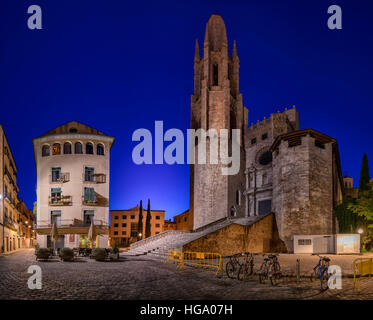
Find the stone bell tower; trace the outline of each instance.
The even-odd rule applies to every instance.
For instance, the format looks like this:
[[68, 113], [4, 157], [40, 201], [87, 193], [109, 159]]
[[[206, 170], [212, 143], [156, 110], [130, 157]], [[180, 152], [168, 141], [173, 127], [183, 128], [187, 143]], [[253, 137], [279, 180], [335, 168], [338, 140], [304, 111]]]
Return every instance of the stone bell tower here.
[[[231, 145], [232, 133], [231, 129], [241, 129], [240, 140], [240, 169], [237, 175], [222, 175], [221, 169], [223, 166], [219, 159], [219, 164], [210, 164], [208, 160], [206, 164], [199, 164], [191, 165], [190, 186], [190, 202], [191, 218], [193, 218], [193, 230], [214, 222], [229, 217], [243, 217], [245, 213], [244, 184], [245, 152], [244, 143], [248, 125], [248, 110], [243, 106], [242, 97], [239, 91], [239, 59], [237, 53], [236, 43], [234, 41], [231, 58], [229, 54], [226, 30], [222, 17], [218, 15], [212, 15], [207, 23], [203, 48], [203, 57], [200, 58], [198, 41], [196, 41], [194, 64], [194, 93], [191, 97], [191, 128], [196, 130], [200, 128], [205, 130], [216, 129], [219, 135], [220, 129], [229, 129], [229, 145]], [[207, 155], [210, 151], [209, 138], [207, 138]]]

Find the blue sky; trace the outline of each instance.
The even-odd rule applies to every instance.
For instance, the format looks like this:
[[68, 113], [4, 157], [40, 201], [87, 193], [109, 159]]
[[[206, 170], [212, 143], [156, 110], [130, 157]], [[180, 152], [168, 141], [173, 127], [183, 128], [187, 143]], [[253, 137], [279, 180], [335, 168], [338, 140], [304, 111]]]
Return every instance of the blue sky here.
[[[371, 168], [373, 165], [372, 119], [373, 29], [371, 18], [373, 7], [368, 1], [276, 1], [135, 1], [79, 1], [65, 0], [43, 1], [1, 0], [0, 5], [0, 31], [1, 35], [0, 66], [0, 122], [4, 126], [16, 160], [20, 195], [30, 208], [35, 200], [36, 177], [32, 146], [32, 138], [66, 122], [76, 120], [92, 126], [116, 138], [111, 157], [110, 209], [126, 209], [150, 198], [153, 209], [165, 209], [167, 219], [189, 208], [189, 169], [187, 165], [136, 165], [132, 163], [131, 152], [136, 143], [131, 141], [132, 132], [140, 127], [154, 131], [154, 121], [163, 119], [165, 128], [178, 128], [186, 132], [190, 121], [190, 96], [193, 92], [193, 60], [195, 38], [202, 43], [207, 20], [212, 13], [219, 13], [225, 21], [230, 48], [236, 39], [240, 63], [240, 87], [246, 107], [250, 110], [249, 121], [254, 122], [279, 110], [296, 105], [299, 111], [301, 128], [312, 128], [338, 139], [343, 171], [354, 177], [357, 187], [363, 153], [367, 152]], [[327, 26], [327, 7], [333, 4], [341, 5], [343, 15], [343, 30], [329, 30]], [[40, 5], [43, 13], [43, 30], [31, 30], [27, 28], [27, 7], [34, 4]]]

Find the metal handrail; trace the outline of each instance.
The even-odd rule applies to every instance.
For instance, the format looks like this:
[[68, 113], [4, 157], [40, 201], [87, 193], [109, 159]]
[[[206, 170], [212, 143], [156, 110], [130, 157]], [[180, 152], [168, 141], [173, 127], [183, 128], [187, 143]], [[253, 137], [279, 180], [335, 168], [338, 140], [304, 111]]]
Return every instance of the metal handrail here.
[[[58, 222], [57, 225], [58, 228], [63, 227], [90, 227], [91, 223], [85, 222], [79, 219], [63, 219]], [[49, 220], [40, 220], [35, 224], [35, 228], [49, 228], [53, 226], [53, 223]], [[93, 219], [94, 226], [97, 227], [108, 227], [108, 223], [106, 221], [97, 219]]]

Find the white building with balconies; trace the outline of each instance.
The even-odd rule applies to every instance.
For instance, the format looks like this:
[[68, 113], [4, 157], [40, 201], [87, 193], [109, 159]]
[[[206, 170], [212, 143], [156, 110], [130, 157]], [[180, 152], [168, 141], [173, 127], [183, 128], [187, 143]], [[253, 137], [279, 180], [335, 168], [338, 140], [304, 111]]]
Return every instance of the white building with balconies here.
[[93, 246], [108, 248], [109, 202], [110, 158], [110, 151], [115, 138], [107, 135], [86, 125], [73, 121], [56, 128], [38, 137], [33, 139], [34, 154], [37, 174], [37, 215], [36, 219], [37, 241], [40, 247], [52, 247], [50, 236], [52, 224], [56, 222], [59, 238], [56, 244], [56, 248], [68, 247], [73, 248], [84, 247], [92, 245], [87, 238], [89, 228], [92, 221], [96, 227], [97, 241]]

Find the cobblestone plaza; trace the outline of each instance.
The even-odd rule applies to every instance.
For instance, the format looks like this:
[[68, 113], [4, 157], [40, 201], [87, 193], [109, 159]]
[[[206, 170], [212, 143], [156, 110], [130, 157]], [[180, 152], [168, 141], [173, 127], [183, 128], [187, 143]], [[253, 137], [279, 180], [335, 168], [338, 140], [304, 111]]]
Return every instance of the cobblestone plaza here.
[[[82, 299], [115, 300], [121, 299], [128, 300], [203, 300], [290, 299], [358, 299], [365, 300], [373, 298], [373, 280], [361, 280], [361, 294], [353, 290], [353, 278], [344, 276], [342, 290], [330, 290], [320, 293], [320, 282], [310, 282], [309, 278], [302, 278], [298, 287], [294, 277], [285, 277], [277, 287], [272, 287], [270, 283], [259, 284], [257, 277], [245, 282], [229, 279], [224, 273], [221, 278], [215, 277], [214, 271], [205, 269], [190, 267], [182, 271], [177, 271], [175, 265], [152, 259], [146, 256], [122, 257], [119, 262], [99, 262], [89, 259], [81, 258], [74, 262], [61, 262], [57, 259], [47, 262], [35, 261], [34, 250], [23, 250], [15, 253], [0, 256], [0, 299], [28, 299], [32, 300], [47, 299], [56, 299], [71, 300]], [[27, 284], [27, 279], [32, 275], [27, 273], [27, 268], [32, 265], [40, 265], [42, 272], [42, 290], [29, 290]], [[292, 261], [296, 257], [288, 255], [280, 258], [284, 273], [291, 273]], [[348, 266], [353, 257], [344, 256], [334, 260], [342, 266]], [[303, 275], [307, 273], [307, 269], [311, 267], [315, 259], [307, 260], [305, 256], [302, 268]]]

